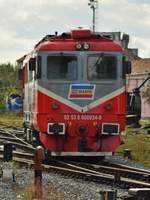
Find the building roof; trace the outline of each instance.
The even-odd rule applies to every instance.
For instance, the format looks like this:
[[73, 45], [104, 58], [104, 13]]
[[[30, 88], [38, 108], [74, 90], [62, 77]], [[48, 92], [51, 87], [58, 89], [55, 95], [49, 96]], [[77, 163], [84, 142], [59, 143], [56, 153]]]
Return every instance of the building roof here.
[[137, 59], [141, 59], [138, 55], [138, 49], [132, 49], [126, 48], [128, 49], [124, 49], [124, 54], [128, 59], [128, 60], [132, 61]]

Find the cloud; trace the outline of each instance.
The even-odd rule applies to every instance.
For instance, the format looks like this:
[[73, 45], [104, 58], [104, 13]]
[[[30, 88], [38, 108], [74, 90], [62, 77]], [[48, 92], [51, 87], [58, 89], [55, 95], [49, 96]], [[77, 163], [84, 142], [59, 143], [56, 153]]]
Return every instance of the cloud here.
[[[108, 29], [120, 29], [120, 31], [125, 31], [135, 35], [142, 34], [142, 36], [146, 37], [148, 36], [148, 32], [147, 28], [149, 28], [146, 23], [142, 23], [143, 21], [147, 22], [150, 16], [150, 14], [146, 13], [145, 11], [145, 7], [142, 5], [130, 3], [128, 1], [124, 0], [120, 0], [119, 3], [117, 1], [113, 0], [106, 0], [107, 3], [101, 4], [99, 11], [99, 18], [101, 19], [102, 16], [102, 20], [100, 20], [99, 27], [101, 22], [103, 26], [106, 26], [110, 28]], [[109, 5], [108, 3], [109, 1]]]
[[129, 3], [142, 4], [150, 4], [150, 1], [148, 0], [128, 0]]
[[150, 44], [149, 46], [150, 42], [150, 38], [148, 39], [140, 37], [132, 37], [132, 43], [131, 47], [134, 48], [136, 46], [140, 47], [139, 48], [139, 52], [141, 57], [150, 57]]
[[17, 59], [21, 57], [32, 49], [34, 44], [37, 43], [38, 40], [31, 39], [27, 38], [18, 38], [13, 32], [10, 34], [7, 32], [0, 31], [1, 38], [0, 47], [1, 45], [0, 54], [0, 63], [8, 62], [12, 62], [14, 63]]
[[142, 0], [141, 1], [135, 0], [120, 0], [119, 3], [115, 0], [107, 0], [100, 4], [99, 9], [99, 22], [98, 27], [101, 27], [107, 31], [117, 31], [125, 32], [129, 34], [130, 34], [131, 40], [130, 46], [132, 46], [132, 48], [139, 48], [139, 50], [140, 56], [145, 57], [150, 57], [149, 41], [150, 35], [149, 36], [150, 30], [150, 0], [146, 1]]
[[[5, 60], [9, 60], [13, 62], [22, 54], [22, 55], [26, 53], [33, 47], [36, 41], [40, 40], [43, 36], [48, 34], [53, 33], [57, 30], [60, 33], [81, 26], [88, 28], [92, 27], [92, 11], [88, 5], [88, 0], [82, 0], [78, 1], [70, 0], [57, 0], [53, 1], [47, 0], [28, 0], [24, 1], [16, 0], [0, 0], [0, 37], [2, 38], [0, 41], [1, 48], [0, 51], [0, 62]], [[129, 33], [133, 38], [140, 38], [141, 42], [139, 43], [137, 39], [134, 40], [135, 46], [142, 48], [140, 51], [142, 56], [150, 56], [147, 52], [147, 46], [146, 41], [149, 41], [150, 23], [149, 21], [150, 17], [150, 0], [120, 0], [119, 3], [115, 0], [101, 0], [99, 4], [99, 9], [97, 15], [98, 20], [97, 25], [97, 31], [119, 31]]]

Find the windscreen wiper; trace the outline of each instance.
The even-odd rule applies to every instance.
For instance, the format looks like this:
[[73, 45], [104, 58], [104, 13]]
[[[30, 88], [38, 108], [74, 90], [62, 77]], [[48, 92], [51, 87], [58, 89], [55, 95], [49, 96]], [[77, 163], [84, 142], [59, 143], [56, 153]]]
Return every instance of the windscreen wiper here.
[[97, 59], [94, 65], [94, 67], [95, 67], [100, 64], [104, 55], [102, 52]]

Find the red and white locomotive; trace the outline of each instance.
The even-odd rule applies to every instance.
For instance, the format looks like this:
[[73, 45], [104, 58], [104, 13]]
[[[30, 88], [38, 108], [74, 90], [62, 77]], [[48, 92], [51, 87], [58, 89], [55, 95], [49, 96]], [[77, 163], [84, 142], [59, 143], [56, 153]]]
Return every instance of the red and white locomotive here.
[[100, 156], [111, 155], [121, 143], [121, 135], [125, 128], [125, 100], [126, 96], [125, 91], [125, 74], [130, 72], [130, 63], [124, 60], [123, 52], [123, 48], [113, 40], [98, 33], [93, 33], [89, 30], [79, 28], [68, 33], [49, 35], [44, 38], [35, 46], [34, 50], [22, 59], [22, 78], [24, 93], [24, 120], [26, 139], [29, 141], [38, 140], [52, 156]]

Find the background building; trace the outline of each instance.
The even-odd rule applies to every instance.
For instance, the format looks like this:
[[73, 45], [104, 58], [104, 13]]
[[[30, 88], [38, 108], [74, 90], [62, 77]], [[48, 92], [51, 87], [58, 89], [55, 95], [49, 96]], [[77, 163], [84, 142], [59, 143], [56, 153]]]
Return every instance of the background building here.
[[[128, 75], [127, 78], [126, 87], [127, 85], [127, 90], [128, 92], [132, 92], [133, 89], [137, 87], [149, 76], [150, 76], [150, 58], [144, 58], [144, 59], [137, 57], [133, 57], [136, 55], [131, 56], [131, 53], [129, 58], [132, 62], [132, 71], [131, 75]], [[142, 103], [142, 113], [141, 117], [144, 118], [150, 118], [150, 102], [149, 104], [143, 96], [142, 93], [146, 88], [148, 84], [148, 80], [143, 87], [142, 87], [140, 91], [141, 91]]]

